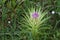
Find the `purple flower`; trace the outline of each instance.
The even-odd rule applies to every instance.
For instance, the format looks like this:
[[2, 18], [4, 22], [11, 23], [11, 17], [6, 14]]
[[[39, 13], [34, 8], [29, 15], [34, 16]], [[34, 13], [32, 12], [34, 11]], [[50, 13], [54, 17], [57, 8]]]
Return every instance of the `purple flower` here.
[[33, 18], [37, 18], [39, 16], [37, 12], [34, 12], [32, 15]]

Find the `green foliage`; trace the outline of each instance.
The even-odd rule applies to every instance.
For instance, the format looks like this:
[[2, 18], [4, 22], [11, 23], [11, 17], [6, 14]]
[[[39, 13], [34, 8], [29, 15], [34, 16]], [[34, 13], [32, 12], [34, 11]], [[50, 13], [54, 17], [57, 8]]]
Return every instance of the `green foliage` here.
[[[0, 40], [60, 40], [60, 0], [0, 0]], [[36, 19], [32, 18], [32, 13], [34, 12], [37, 11], [39, 15], [40, 16]], [[51, 13], [51, 11], [55, 11], [57, 13], [53, 14]]]
[[[48, 25], [46, 25], [46, 21], [51, 17], [44, 17], [46, 16], [48, 12], [42, 12], [41, 9], [42, 8], [40, 8], [36, 10], [38, 13], [39, 17], [35, 19], [35, 18], [32, 17], [32, 15], [35, 11], [35, 8], [31, 8], [30, 10], [28, 7], [28, 12], [24, 11], [25, 13], [25, 15], [23, 15], [23, 19], [22, 19], [21, 23], [20, 23], [23, 28], [23, 30], [26, 30], [23, 32], [27, 31], [31, 32], [31, 34], [32, 40], [39, 40], [40, 38], [39, 34], [40, 36], [41, 34], [44, 35], [44, 33], [42, 33], [42, 30], [48, 30], [52, 28]], [[45, 25], [47, 26], [42, 26]], [[29, 34], [30, 36], [30, 33]], [[28, 37], [29, 37], [29, 36], [28, 35]]]

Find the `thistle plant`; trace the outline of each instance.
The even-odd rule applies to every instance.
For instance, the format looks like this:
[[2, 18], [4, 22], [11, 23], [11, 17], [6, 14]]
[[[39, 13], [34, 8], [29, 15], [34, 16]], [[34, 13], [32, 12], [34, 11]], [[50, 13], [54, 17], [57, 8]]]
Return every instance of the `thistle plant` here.
[[[32, 8], [30, 9], [28, 8], [28, 12], [27, 12], [24, 10], [25, 15], [23, 15], [23, 19], [22, 19], [21, 23], [20, 23], [23, 28], [22, 28], [22, 31], [23, 29], [26, 30], [23, 32], [28, 31], [31, 32], [31, 36], [33, 38], [33, 40], [39, 40], [39, 34], [43, 34], [41, 33], [41, 29], [50, 29], [51, 27], [48, 26], [47, 24], [48, 27], [46, 27], [46, 26], [42, 27], [51, 16], [49, 16], [47, 17], [47, 14], [48, 12], [46, 11], [45, 12], [42, 12], [41, 8], [35, 10], [35, 8]], [[25, 28], [25, 29], [24, 28]]]
[[[60, 0], [42, 0], [44, 1], [40, 0], [0, 0], [0, 40], [60, 40], [60, 6], [59, 8], [60, 4]], [[49, 21], [50, 16], [47, 15], [51, 15], [52, 17]], [[37, 6], [34, 8], [31, 6], [33, 6]], [[28, 9], [25, 7], [30, 7]], [[49, 11], [50, 14], [47, 14], [48, 12]], [[35, 8], [37, 7], [41, 7], [39, 8]], [[43, 9], [44, 12], [42, 12]], [[41, 9], [42, 6], [42, 11]], [[44, 11], [47, 10], [48, 10], [48, 11]], [[23, 7], [23, 11], [22, 9]], [[55, 15], [52, 15], [53, 14]], [[53, 26], [50, 26], [51, 25]]]

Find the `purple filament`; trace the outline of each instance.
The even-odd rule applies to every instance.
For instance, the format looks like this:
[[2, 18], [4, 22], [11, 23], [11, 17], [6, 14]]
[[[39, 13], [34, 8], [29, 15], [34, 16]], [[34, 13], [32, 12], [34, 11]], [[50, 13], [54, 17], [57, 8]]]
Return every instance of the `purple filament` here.
[[38, 18], [38, 16], [39, 16], [37, 12], [34, 12], [32, 15], [33, 18]]

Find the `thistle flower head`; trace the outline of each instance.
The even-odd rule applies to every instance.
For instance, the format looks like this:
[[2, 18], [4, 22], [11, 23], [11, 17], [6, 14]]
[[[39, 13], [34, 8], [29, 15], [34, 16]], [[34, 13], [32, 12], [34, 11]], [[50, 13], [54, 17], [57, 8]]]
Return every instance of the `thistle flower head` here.
[[38, 12], [34, 12], [32, 15], [33, 18], [38, 18], [39, 17]]

